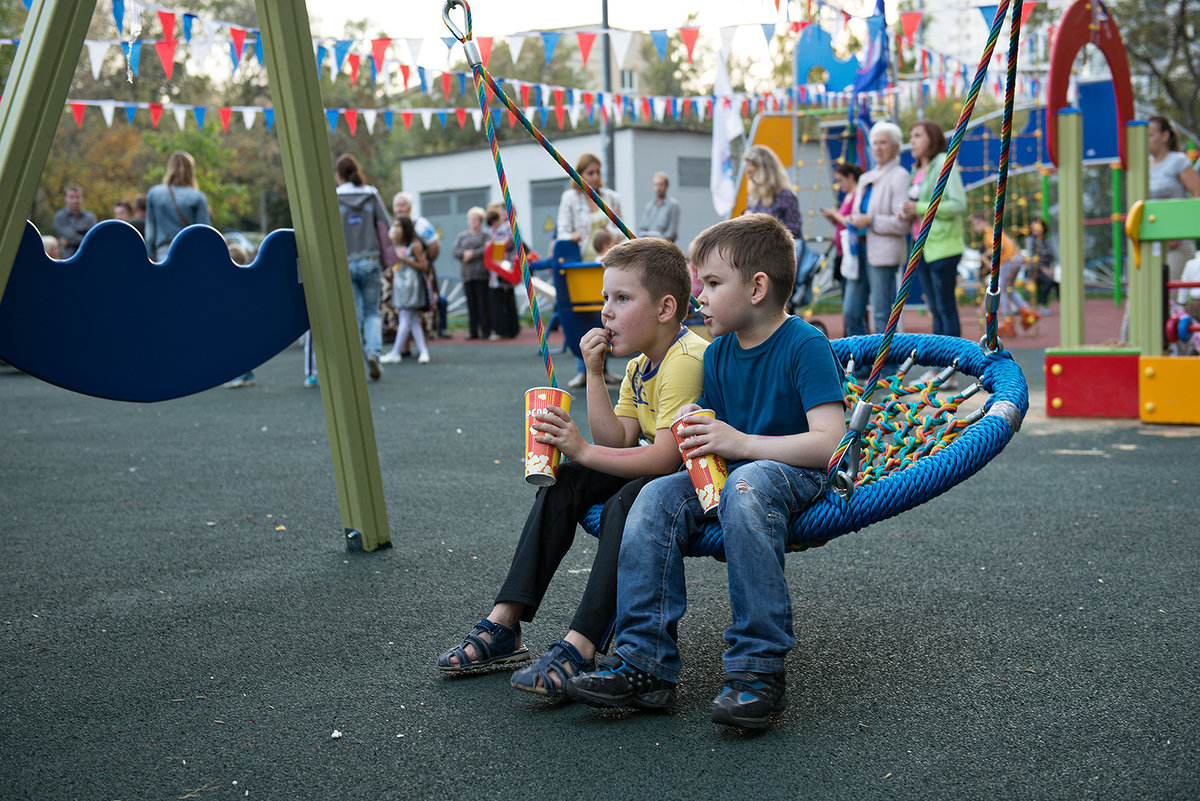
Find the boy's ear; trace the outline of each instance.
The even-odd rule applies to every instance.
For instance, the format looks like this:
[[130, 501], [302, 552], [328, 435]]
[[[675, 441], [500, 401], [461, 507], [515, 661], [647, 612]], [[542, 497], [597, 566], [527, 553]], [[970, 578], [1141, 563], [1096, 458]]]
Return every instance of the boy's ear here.
[[770, 279], [765, 272], [759, 271], [754, 274], [750, 280], [751, 288], [751, 293], [750, 298], [752, 305], [757, 305], [761, 303], [768, 297], [770, 290]]
[[676, 298], [671, 295], [665, 295], [660, 301], [657, 316], [660, 323], [668, 323], [674, 319], [678, 308]]

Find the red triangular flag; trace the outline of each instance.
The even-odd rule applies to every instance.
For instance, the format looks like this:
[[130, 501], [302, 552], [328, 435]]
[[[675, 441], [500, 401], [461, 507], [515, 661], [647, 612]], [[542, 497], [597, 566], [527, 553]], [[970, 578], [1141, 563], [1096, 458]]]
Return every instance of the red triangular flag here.
[[149, 104], [153, 128], [157, 128], [163, 112], [163, 104], [160, 103], [153, 102]]
[[163, 38], [169, 40], [175, 40], [175, 29], [176, 21], [175, 14], [170, 11], [160, 11], [157, 12], [159, 17], [163, 33]]
[[586, 67], [591, 50], [597, 34], [593, 32], [585, 32], [581, 31], [577, 33], [578, 43], [582, 60], [583, 66]]
[[449, 72], [442, 72], [441, 79], [443, 91], [443, 97], [448, 100], [450, 98], [451, 90], [451, 83], [452, 77]]
[[224, 132], [228, 134], [232, 113], [232, 109], [229, 107], [223, 107], [219, 109], [219, 116], [221, 120]]
[[348, 109], [343, 112], [352, 137], [356, 135], [357, 121], [359, 112], [356, 110]]
[[529, 106], [529, 102], [530, 86], [522, 82], [519, 87], [522, 106], [527, 107]]
[[510, 128], [514, 128], [517, 120], [516, 115], [512, 111], [508, 111], [507, 115], [509, 126]]
[[555, 106], [555, 114], [557, 121], [559, 129], [564, 129], [564, 109], [561, 104]]
[[391, 43], [391, 38], [385, 37], [372, 40], [372, 56], [377, 74], [383, 71], [383, 63], [387, 50]]
[[653, 114], [653, 109], [649, 97], [643, 95], [641, 98], [641, 114], [643, 118], [648, 120]]
[[413, 114], [411, 111], [402, 111], [401, 115], [403, 123], [406, 129], [411, 129]]
[[85, 110], [84, 104], [80, 103], [71, 103], [72, 113], [77, 124], [77, 128], [81, 128]]
[[246, 30], [234, 27], [230, 27], [230, 32], [234, 47], [236, 57], [240, 61], [243, 51], [246, 34]]
[[173, 75], [174, 59], [177, 44], [177, 40], [172, 39], [170, 40], [155, 41], [155, 48], [163, 67], [167, 79], [171, 80]]
[[486, 70], [494, 43], [494, 37], [476, 37], [476, 41], [479, 49], [482, 63]]
[[[923, 16], [923, 12], [919, 11], [901, 12], [900, 18], [905, 39], [911, 49], [913, 45], [913, 37], [919, 26]], [[1030, 3], [1029, 8], [1034, 7]]]
[[699, 27], [685, 27], [680, 29], [680, 35], [685, 45], [689, 63], [692, 61], [694, 48], [698, 37]]
[[361, 59], [360, 55], [356, 54], [349, 54], [347, 59], [350, 69], [350, 77], [352, 86], [357, 84], [358, 76], [360, 67]]
[[561, 109], [562, 105], [563, 95], [563, 89], [560, 87], [554, 89], [553, 93], [555, 106]]
[[1024, 27], [1030, 15], [1034, 9], [1034, 3], [1023, 4], [1022, 8], [1021, 21], [1022, 27]]
[[582, 102], [585, 108], [590, 110], [593, 104], [594, 97], [591, 92], [586, 91], [582, 93]]
[[467, 114], [466, 109], [461, 107], [455, 109], [455, 114], [459, 123], [460, 127], [465, 129], [466, 119]]
[[401, 64], [400, 68], [403, 80], [405, 90], [407, 90], [409, 86], [410, 70], [409, 65]]

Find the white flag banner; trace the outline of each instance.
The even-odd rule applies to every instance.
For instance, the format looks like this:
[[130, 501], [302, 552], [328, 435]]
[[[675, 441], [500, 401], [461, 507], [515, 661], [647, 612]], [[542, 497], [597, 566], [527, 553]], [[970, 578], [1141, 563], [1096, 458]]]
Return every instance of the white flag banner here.
[[99, 101], [99, 106], [106, 124], [106, 126], [111, 127], [113, 120], [115, 108], [115, 101]]
[[241, 109], [242, 116], [245, 129], [249, 130], [253, 127], [258, 111], [256, 108], [251, 107]]
[[653, 113], [657, 121], [661, 123], [665, 118], [667, 107], [667, 99], [664, 97], [660, 97], [656, 96], [651, 98], [651, 101]]
[[422, 38], [408, 38], [404, 40], [409, 50], [410, 58], [410, 62], [413, 66], [418, 64], [419, 55], [424, 41]]
[[186, 118], [189, 106], [175, 106], [171, 109], [178, 128], [181, 132], [185, 127]]
[[725, 60], [718, 57], [716, 78], [714, 84], [713, 132], [710, 186], [714, 209], [721, 218], [728, 217], [734, 207], [737, 191], [734, 179], [730, 141], [743, 132], [740, 111], [733, 101], [727, 109], [726, 102], [731, 100], [732, 89]]
[[99, 80], [100, 71], [107, 53], [109, 46], [107, 42], [99, 41], [85, 41], [88, 50], [92, 74], [95, 80]]
[[514, 65], [518, 62], [522, 48], [526, 40], [526, 36], [509, 35], [506, 39], [511, 56], [511, 60]]
[[612, 49], [614, 60], [614, 65], [618, 70], [622, 67], [631, 44], [633, 32], [631, 31], [616, 29], [609, 29], [608, 33]]
[[429, 109], [420, 110], [420, 117], [426, 130], [430, 130], [431, 126], [433, 110]]
[[703, 123], [706, 115], [707, 98], [703, 97], [694, 97], [693, 102], [695, 111], [700, 122]]
[[472, 109], [470, 112], [475, 130], [480, 132], [482, 124], [482, 111], [478, 109]]
[[727, 58], [731, 51], [732, 42], [737, 30], [737, 26], [725, 26], [720, 29], [721, 49], [721, 53]]
[[378, 111], [374, 109], [363, 109], [361, 113], [364, 126], [368, 135], [373, 135], [378, 113]]
[[570, 106], [568, 114], [572, 128], [579, 128], [582, 113], [584, 109], [582, 103], [576, 102]]

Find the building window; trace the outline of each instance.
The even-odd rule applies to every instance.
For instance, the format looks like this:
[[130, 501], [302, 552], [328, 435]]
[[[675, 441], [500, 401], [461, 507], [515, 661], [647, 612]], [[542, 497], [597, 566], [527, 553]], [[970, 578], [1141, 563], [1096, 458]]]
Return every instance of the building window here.
[[677, 158], [678, 182], [680, 187], [705, 188], [710, 187], [711, 167], [711, 160], [707, 158], [687, 157], [681, 157]]
[[623, 69], [620, 73], [620, 88], [622, 92], [637, 92], [637, 74], [635, 70]]

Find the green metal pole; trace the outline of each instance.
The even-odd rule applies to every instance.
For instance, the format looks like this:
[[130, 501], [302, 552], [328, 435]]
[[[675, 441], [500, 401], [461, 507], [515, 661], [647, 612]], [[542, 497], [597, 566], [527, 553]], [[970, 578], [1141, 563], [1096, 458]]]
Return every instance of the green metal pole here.
[[1060, 348], [1078, 348], [1084, 345], [1083, 239], [1082, 164], [1082, 116], [1078, 110], [1064, 109], [1058, 113], [1058, 174], [1059, 238], [1061, 275], [1060, 288]]
[[0, 209], [0, 297], [4, 292], [23, 233], [25, 223], [63, 111], [70, 84], [95, 7], [95, 0], [35, 0], [29, 10], [0, 107]]
[[[1135, 347], [1144, 355], [1160, 355], [1162, 338], [1161, 314], [1162, 292], [1161, 276], [1163, 243], [1143, 239], [1140, 246], [1140, 267], [1130, 271], [1128, 283], [1129, 332], [1129, 344]], [[1126, 130], [1127, 202], [1131, 207], [1136, 201], [1148, 199], [1149, 162], [1147, 122], [1137, 121], [1128, 124]]]
[[391, 543], [359, 336], [333, 178], [333, 167], [305, 0], [256, 0], [274, 106], [277, 110], [277, 128], [316, 355], [344, 532], [348, 549], [370, 551]]
[[1123, 271], [1122, 254], [1122, 245], [1124, 237], [1121, 195], [1121, 165], [1119, 161], [1112, 164], [1111, 190], [1112, 198], [1112, 230], [1113, 252], [1114, 305], [1120, 308], [1122, 301], [1121, 276]]

